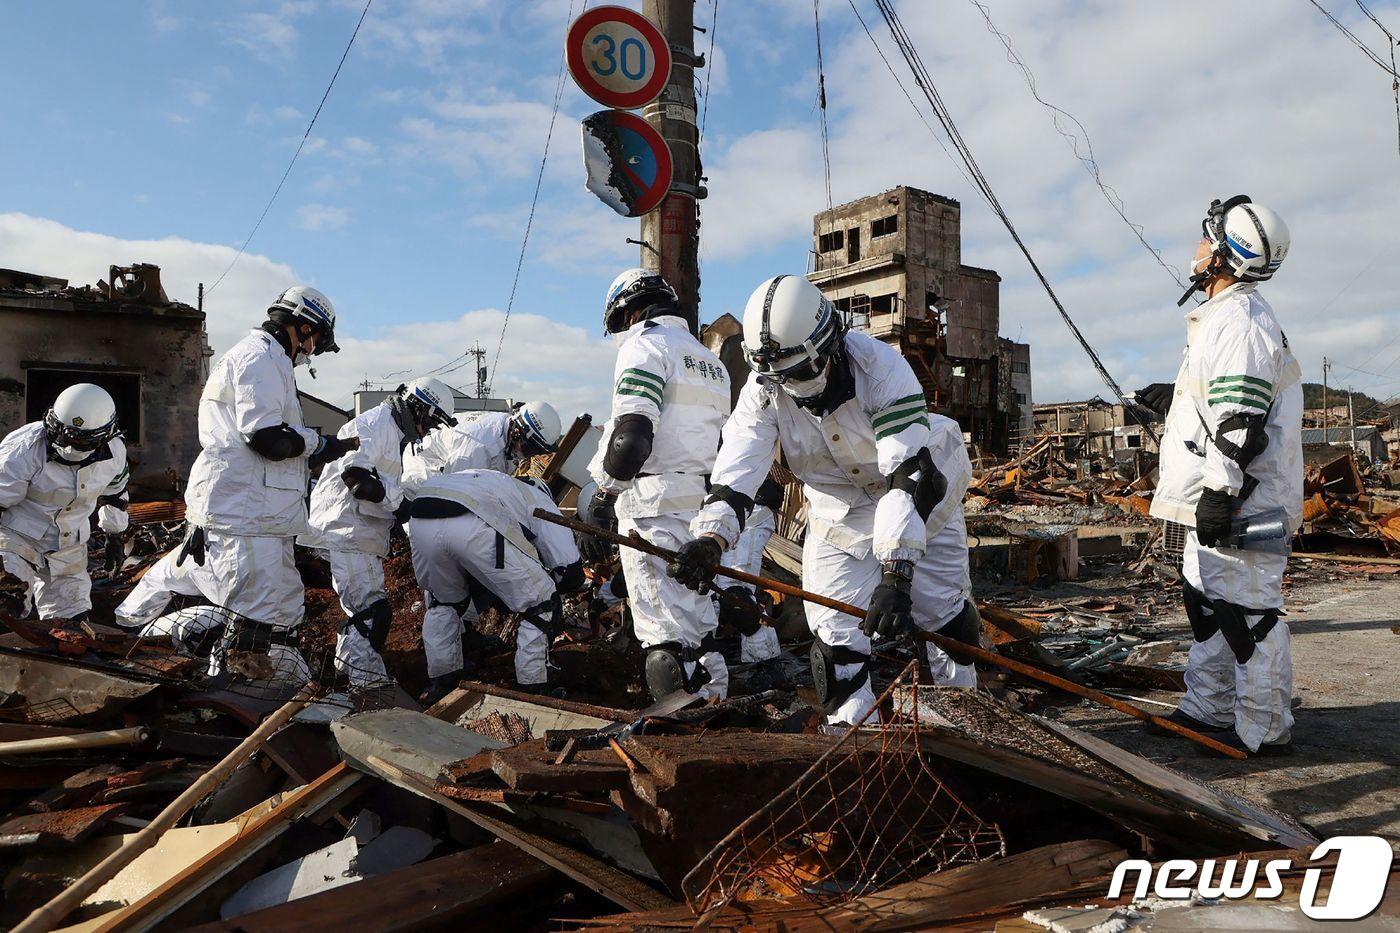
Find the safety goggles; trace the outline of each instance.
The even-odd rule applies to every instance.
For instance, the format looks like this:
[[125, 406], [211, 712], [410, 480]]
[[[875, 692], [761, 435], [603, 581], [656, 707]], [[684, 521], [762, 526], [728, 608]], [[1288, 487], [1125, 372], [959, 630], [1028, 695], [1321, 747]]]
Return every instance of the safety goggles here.
[[780, 385], [790, 381], [804, 382], [817, 378], [825, 369], [828, 360], [808, 355], [799, 362], [785, 367], [781, 366], [782, 361], [806, 352], [804, 348], [799, 348], [786, 354], [761, 350], [746, 355], [751, 369], [772, 383]]
[[51, 412], [45, 415], [45, 428], [52, 444], [85, 452], [95, 451], [115, 434], [115, 421], [96, 429], [84, 429], [61, 423]]

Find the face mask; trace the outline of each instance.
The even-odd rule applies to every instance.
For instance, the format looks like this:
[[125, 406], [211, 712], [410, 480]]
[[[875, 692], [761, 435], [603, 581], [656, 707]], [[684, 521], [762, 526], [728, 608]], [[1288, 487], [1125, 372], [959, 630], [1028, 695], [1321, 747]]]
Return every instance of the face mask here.
[[819, 398], [825, 390], [828, 380], [828, 375], [826, 369], [821, 374], [810, 380], [787, 380], [781, 384], [781, 389], [796, 400], [810, 401]]
[[54, 445], [53, 449], [56, 455], [62, 460], [68, 463], [79, 463], [85, 460], [92, 455], [93, 451], [84, 451], [73, 447], [61, 445]]

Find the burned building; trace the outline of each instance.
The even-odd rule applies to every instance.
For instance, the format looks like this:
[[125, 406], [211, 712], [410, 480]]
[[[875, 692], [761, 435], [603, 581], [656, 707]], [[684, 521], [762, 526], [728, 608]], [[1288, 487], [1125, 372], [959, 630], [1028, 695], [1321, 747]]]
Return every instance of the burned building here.
[[814, 248], [808, 278], [836, 303], [849, 324], [893, 345], [910, 361], [933, 409], [956, 419], [978, 448], [991, 452], [1005, 452], [1013, 439], [1024, 434], [1030, 399], [1029, 346], [999, 337], [999, 275], [994, 271], [962, 264], [959, 202], [905, 185], [838, 206], [813, 217]]
[[107, 390], [114, 399], [130, 457], [133, 489], [163, 496], [181, 490], [198, 450], [197, 405], [208, 370], [209, 349], [203, 311], [168, 298], [161, 284], [159, 266], [136, 263], [127, 267], [111, 266], [108, 279], [93, 286], [73, 287], [64, 279], [13, 270], [0, 270], [0, 419], [0, 435], [41, 418], [59, 393], [76, 382], [91, 382]]

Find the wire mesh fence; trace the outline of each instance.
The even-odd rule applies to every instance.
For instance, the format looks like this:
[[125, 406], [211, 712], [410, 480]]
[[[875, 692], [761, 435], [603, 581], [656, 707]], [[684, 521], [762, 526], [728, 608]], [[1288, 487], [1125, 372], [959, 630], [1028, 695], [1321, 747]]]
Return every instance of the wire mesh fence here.
[[982, 860], [1005, 853], [1000, 827], [980, 818], [938, 777], [920, 743], [920, 710], [915, 703], [898, 717], [881, 725], [878, 710], [888, 705], [897, 688], [919, 688], [918, 664], [910, 664], [888, 687], [864, 719], [852, 727], [789, 788], [741, 824], [704, 857], [682, 882], [687, 902], [697, 916], [718, 910], [730, 902], [785, 897], [826, 907], [952, 866]]

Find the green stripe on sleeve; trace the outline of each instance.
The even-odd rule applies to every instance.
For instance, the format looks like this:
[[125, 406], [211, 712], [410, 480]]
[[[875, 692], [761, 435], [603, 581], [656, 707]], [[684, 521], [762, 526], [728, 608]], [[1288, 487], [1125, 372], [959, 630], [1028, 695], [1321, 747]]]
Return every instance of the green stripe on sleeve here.
[[1258, 409], [1260, 411], [1267, 411], [1267, 406], [1261, 403], [1259, 399], [1240, 395], [1229, 395], [1225, 396], [1211, 396], [1208, 400], [1208, 405], [1212, 406], [1232, 403], [1239, 404]]
[[621, 375], [620, 379], [633, 378], [654, 384], [654, 387], [659, 391], [664, 388], [665, 380], [660, 376], [650, 372], [636, 368], [626, 368]]
[[1233, 386], [1214, 386], [1209, 389], [1209, 395], [1213, 397], [1228, 394], [1240, 394], [1255, 397], [1267, 403], [1273, 399], [1270, 395], [1262, 390], [1248, 386], [1235, 385]]
[[877, 441], [900, 433], [912, 425], [921, 424], [926, 428], [930, 425], [926, 416], [921, 411], [917, 416], [905, 421], [890, 424], [876, 432]]
[[1224, 385], [1239, 383], [1256, 385], [1267, 391], [1272, 391], [1272, 383], [1261, 378], [1243, 375], [1217, 377], [1211, 380], [1211, 386]]
[[640, 397], [652, 402], [659, 407], [661, 406], [661, 398], [651, 390], [619, 385], [614, 394], [621, 396], [623, 395]]
[[891, 422], [925, 414], [926, 409], [921, 406], [905, 408], [901, 410], [886, 410], [873, 419], [872, 426], [878, 429]]

